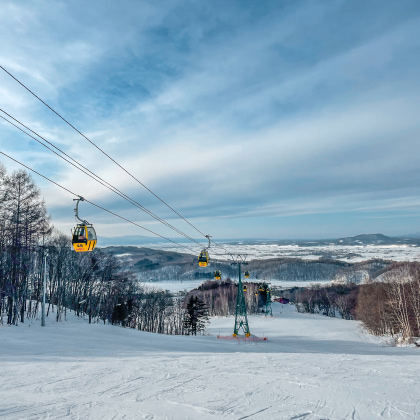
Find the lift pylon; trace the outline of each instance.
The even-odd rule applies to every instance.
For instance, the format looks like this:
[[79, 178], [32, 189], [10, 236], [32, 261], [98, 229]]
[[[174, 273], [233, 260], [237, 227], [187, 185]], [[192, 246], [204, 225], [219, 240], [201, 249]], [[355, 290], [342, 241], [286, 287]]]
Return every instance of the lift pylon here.
[[267, 286], [266, 295], [266, 301], [265, 314], [266, 318], [269, 314], [271, 317], [273, 316], [272, 311], [272, 303], [270, 294], [270, 290]]
[[235, 316], [235, 323], [233, 337], [237, 336], [240, 330], [242, 330], [247, 338], [250, 336], [249, 324], [248, 323], [246, 307], [244, 293], [244, 289], [241, 278], [241, 267], [245, 262], [245, 257], [238, 254], [237, 259], [233, 264], [235, 265], [238, 264], [238, 272], [239, 276], [237, 298]]

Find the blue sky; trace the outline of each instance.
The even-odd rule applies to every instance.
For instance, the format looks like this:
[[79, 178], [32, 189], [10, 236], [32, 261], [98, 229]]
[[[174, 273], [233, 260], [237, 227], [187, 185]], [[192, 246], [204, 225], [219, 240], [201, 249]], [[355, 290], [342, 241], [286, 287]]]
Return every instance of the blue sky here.
[[[0, 63], [202, 231], [212, 234], [216, 238], [325, 238], [370, 233], [396, 235], [420, 231], [420, 167], [418, 160], [420, 149], [420, 3], [416, 1], [159, 1], [91, 1], [5, 1], [0, 12]], [[196, 233], [114, 165], [5, 74], [0, 71], [0, 107], [53, 142], [90, 169], [190, 235]], [[166, 236], [177, 236], [6, 124], [0, 123], [0, 149], [86, 198]], [[34, 176], [42, 191], [56, 227], [66, 232], [74, 225], [72, 196]], [[86, 204], [80, 209], [104, 237], [145, 233]], [[5, 158], [0, 159], [10, 172], [18, 167]]]

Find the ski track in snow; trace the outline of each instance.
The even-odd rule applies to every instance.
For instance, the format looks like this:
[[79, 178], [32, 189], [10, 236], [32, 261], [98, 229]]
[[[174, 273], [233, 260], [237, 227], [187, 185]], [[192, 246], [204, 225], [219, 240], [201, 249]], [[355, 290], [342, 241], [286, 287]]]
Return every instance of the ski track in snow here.
[[41, 328], [38, 321], [28, 322], [17, 327], [0, 326], [0, 419], [236, 419], [297, 419], [301, 420], [344, 419], [420, 419], [420, 349], [384, 347], [380, 339], [364, 333], [357, 322], [296, 313], [294, 307], [275, 303], [273, 307], [276, 318], [249, 316], [251, 332], [256, 335], [270, 337], [267, 342], [247, 343], [215, 339], [217, 334], [231, 335], [234, 318], [213, 318], [206, 337], [166, 336], [98, 324], [91, 325], [69, 314], [69, 320], [58, 324], [48, 319], [47, 327]]

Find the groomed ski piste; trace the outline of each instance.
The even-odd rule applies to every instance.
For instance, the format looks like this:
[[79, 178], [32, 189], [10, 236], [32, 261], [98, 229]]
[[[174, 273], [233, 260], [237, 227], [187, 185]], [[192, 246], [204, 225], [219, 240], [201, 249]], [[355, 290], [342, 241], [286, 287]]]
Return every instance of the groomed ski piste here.
[[39, 319], [12, 327], [0, 326], [0, 418], [9, 419], [238, 419], [304, 419], [308, 420], [335, 419], [420, 419], [420, 348], [387, 346], [382, 339], [364, 333], [358, 322], [298, 313], [294, 306], [275, 303], [273, 309], [275, 317], [269, 318], [259, 315], [249, 316], [251, 334], [261, 337], [269, 337], [267, 341], [248, 343], [216, 339], [217, 335], [232, 335], [234, 318], [213, 318], [205, 336], [172, 336], [153, 334], [104, 324], [91, 324], [68, 313], [67, 321], [55, 322], [53, 313], [48, 317], [46, 327], [41, 328]]

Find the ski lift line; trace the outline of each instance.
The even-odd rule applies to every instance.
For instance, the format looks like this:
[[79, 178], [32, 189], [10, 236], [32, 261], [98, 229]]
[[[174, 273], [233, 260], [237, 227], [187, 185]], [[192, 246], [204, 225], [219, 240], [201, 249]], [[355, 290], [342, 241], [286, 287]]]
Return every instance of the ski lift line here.
[[[202, 232], [173, 208], [133, 175], [98, 146], [63, 117], [44, 101], [32, 91], [24, 84], [12, 74], [0, 65], [0, 68], [11, 77], [25, 89], [36, 98], [41, 102], [61, 119], [83, 137], [112, 161], [131, 177], [171, 210], [188, 224], [199, 233], [206, 238], [206, 235]], [[227, 253], [225, 254], [231, 255], [228, 251], [220, 245], [215, 242], [216, 241], [211, 241], [217, 246], [223, 249]], [[182, 235], [186, 237], [188, 236]]]
[[96, 207], [113, 215], [119, 218], [143, 229], [159, 237], [175, 244], [190, 251], [190, 252], [195, 253], [195, 251], [188, 247], [178, 243], [177, 242], [163, 236], [151, 230], [140, 225], [113, 212], [104, 208], [104, 207], [98, 205], [90, 201], [85, 199], [86, 202], [91, 204]]
[[194, 242], [201, 246], [199, 242], [189, 236], [173, 226], [140, 204], [106, 181], [72, 158], [56, 146], [22, 123], [0, 108], [0, 111], [4, 113], [30, 131], [36, 135], [66, 156], [78, 165], [93, 175], [91, 175], [61, 156], [53, 150], [17, 126], [0, 115], [0, 118], [2, 118], [9, 123], [51, 151], [61, 158], [69, 163], [81, 171], [126, 200], [160, 222], [169, 227], [181, 235]]
[[141, 185], [160, 201], [164, 204], [182, 219], [203, 236], [206, 235], [202, 232], [179, 213], [173, 208], [150, 189], [127, 170], [109, 155], [86, 136], [56, 111], [38, 96], [25, 85], [2, 66], [0, 64], [0, 68], [5, 72], [24, 88], [41, 102], [67, 124], [83, 137], [91, 144], [100, 151], [118, 166], [132, 178]]
[[231, 252], [228, 251], [222, 246], [213, 240], [210, 240], [211, 242], [220, 248], [225, 251], [226, 254], [231, 255]]
[[[188, 247], [178, 243], [157, 233], [134, 222], [109, 210], [86, 199], [83, 200], [88, 203], [121, 219], [153, 234], [172, 243], [189, 251], [194, 254], [195, 251]], [[0, 153], [10, 159], [24, 167], [30, 171], [38, 175], [62, 189], [68, 192], [74, 196], [81, 197], [75, 193], [70, 190], [47, 177], [43, 175], [37, 171], [31, 168], [0, 150]]]
[[5, 114], [50, 145], [81, 167], [81, 169], [73, 163], [68, 160], [34, 137], [7, 119], [0, 115], [1, 118], [33, 139], [43, 146], [45, 147], [62, 159], [69, 163], [77, 169], [89, 176], [97, 182], [109, 189], [144, 212], [168, 227], [175, 231], [182, 236], [201, 246], [199, 242], [193, 238], [192, 238], [152, 212], [133, 199], [128, 196], [117, 188], [100, 177], [81, 164], [52, 143], [47, 140], [43, 137], [0, 108], [0, 111]]

